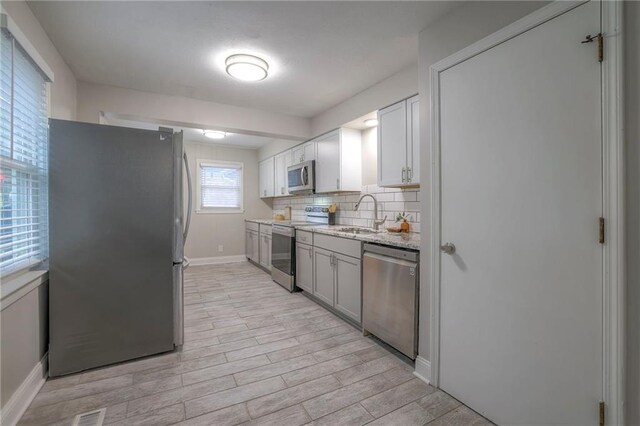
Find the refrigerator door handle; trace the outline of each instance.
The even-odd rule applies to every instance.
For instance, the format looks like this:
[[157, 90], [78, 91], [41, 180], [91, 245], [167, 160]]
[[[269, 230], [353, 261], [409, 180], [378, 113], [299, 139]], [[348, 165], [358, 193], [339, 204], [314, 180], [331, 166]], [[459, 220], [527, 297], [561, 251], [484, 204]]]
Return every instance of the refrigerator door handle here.
[[189, 230], [192, 212], [192, 183], [190, 171], [187, 154], [186, 155], [186, 151], [183, 156], [187, 178], [188, 196], [188, 200], [187, 215], [185, 223], [184, 231], [183, 236], [183, 244], [187, 243], [186, 242]]

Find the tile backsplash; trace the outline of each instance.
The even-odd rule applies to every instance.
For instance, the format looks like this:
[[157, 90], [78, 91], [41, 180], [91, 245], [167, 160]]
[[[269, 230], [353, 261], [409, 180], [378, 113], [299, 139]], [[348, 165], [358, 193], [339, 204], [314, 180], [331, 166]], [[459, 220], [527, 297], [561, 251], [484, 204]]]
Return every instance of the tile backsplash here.
[[372, 227], [374, 215], [373, 208], [373, 201], [368, 197], [364, 199], [357, 212], [353, 209], [362, 194], [369, 193], [373, 194], [378, 202], [378, 218], [381, 219], [387, 216], [384, 227], [397, 226], [395, 219], [398, 213], [406, 212], [409, 216], [408, 220], [411, 225], [411, 232], [420, 232], [420, 193], [419, 188], [404, 189], [392, 188], [382, 188], [375, 185], [365, 185], [360, 193], [355, 192], [336, 194], [318, 194], [306, 196], [294, 196], [274, 199], [273, 204], [274, 214], [284, 213], [284, 208], [290, 206], [292, 210], [292, 220], [306, 220], [304, 208], [308, 205], [328, 205], [335, 202], [338, 207], [336, 214], [336, 223], [340, 225], [348, 225]]

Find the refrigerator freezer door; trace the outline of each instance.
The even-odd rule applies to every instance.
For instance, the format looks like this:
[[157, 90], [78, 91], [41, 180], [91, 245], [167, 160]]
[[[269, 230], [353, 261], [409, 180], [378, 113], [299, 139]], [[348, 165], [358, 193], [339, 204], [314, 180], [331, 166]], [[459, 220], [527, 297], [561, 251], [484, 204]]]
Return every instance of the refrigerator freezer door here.
[[49, 289], [50, 311], [50, 376], [58, 376], [174, 349], [174, 283], [173, 279], [174, 201], [173, 140], [162, 132], [56, 120], [50, 120], [50, 276]]

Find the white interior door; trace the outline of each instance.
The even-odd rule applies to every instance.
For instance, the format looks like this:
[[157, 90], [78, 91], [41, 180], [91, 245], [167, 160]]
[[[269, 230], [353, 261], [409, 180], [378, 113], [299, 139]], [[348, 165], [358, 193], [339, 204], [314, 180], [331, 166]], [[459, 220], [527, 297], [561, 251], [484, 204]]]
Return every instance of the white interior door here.
[[587, 34], [598, 34], [600, 26], [599, 3], [589, 2], [440, 73], [441, 241], [455, 243], [456, 254], [440, 254], [440, 318], [439, 387], [498, 424], [562, 424], [585, 425], [598, 423], [598, 403], [602, 396], [602, 246], [598, 241], [598, 218], [602, 215], [600, 66], [596, 54], [596, 43], [580, 44]]

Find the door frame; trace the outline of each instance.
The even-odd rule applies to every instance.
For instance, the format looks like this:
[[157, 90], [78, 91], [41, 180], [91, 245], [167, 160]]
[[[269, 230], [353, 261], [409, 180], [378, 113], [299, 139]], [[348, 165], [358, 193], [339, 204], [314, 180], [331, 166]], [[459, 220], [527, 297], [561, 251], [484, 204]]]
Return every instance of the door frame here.
[[[624, 195], [625, 191], [624, 170], [623, 99], [623, 41], [622, 37], [623, 5], [621, 1], [601, 1], [601, 24], [604, 37], [604, 58], [601, 75], [602, 93], [602, 133], [603, 213], [606, 220], [606, 241], [603, 247], [603, 324], [602, 334], [603, 362], [602, 393], [606, 406], [606, 424], [624, 424], [624, 305], [625, 283]], [[440, 328], [441, 195], [440, 116], [440, 73], [581, 5], [587, 1], [571, 2], [555, 1], [489, 36], [438, 62], [430, 67], [430, 111], [431, 133], [430, 138], [431, 174], [431, 231], [429, 235], [430, 261], [432, 268], [430, 272], [430, 358], [431, 372], [430, 383], [439, 386]], [[596, 227], [594, 223], [594, 239], [596, 235]]]

